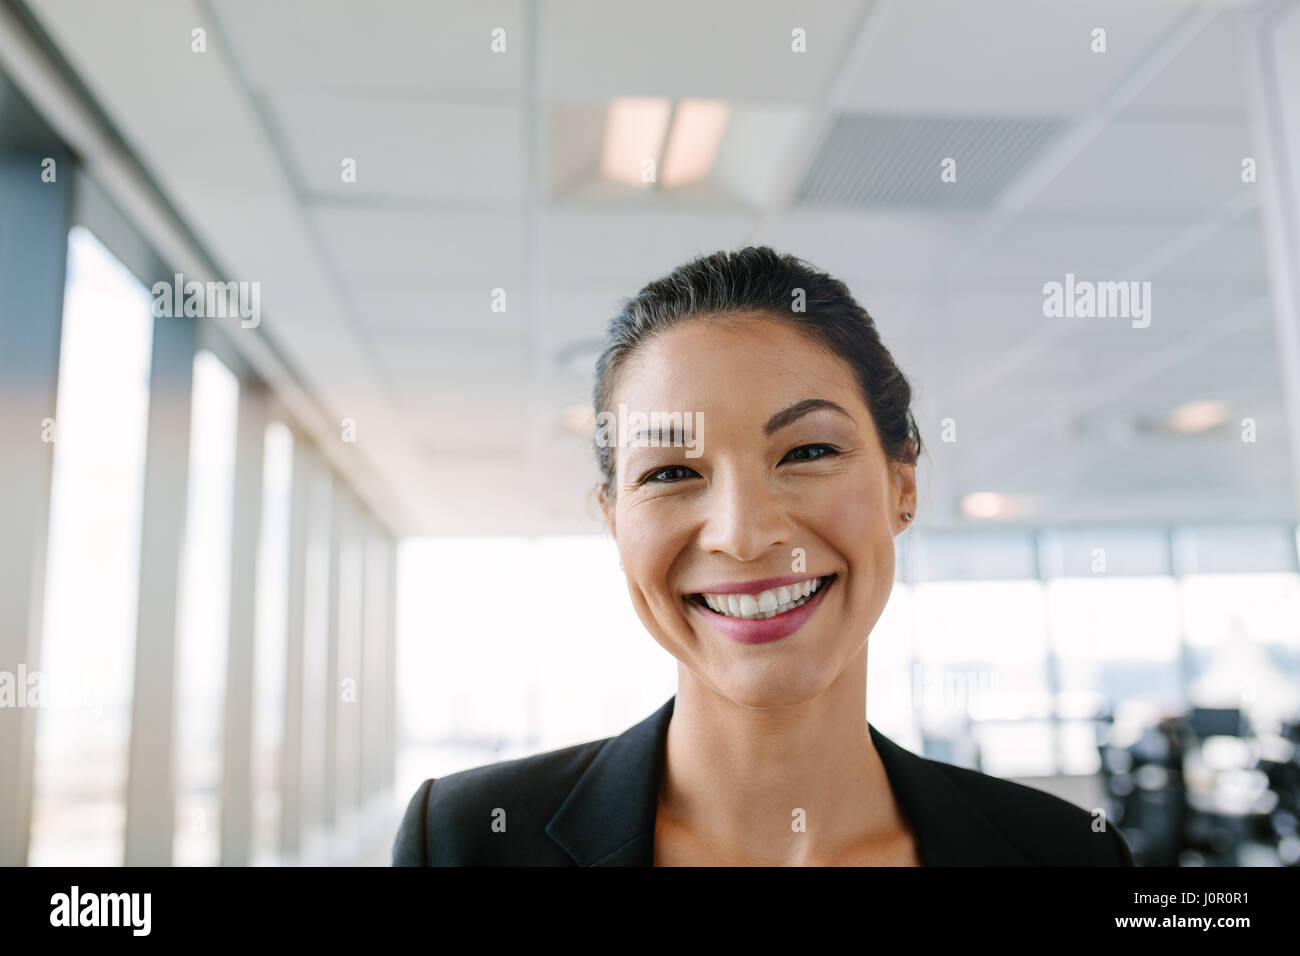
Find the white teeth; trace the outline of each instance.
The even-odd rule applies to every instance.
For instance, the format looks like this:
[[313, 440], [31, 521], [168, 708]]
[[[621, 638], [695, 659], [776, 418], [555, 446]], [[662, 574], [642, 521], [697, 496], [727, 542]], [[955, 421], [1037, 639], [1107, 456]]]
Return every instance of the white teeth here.
[[805, 603], [827, 579], [817, 577], [796, 584], [763, 591], [756, 594], [702, 594], [707, 606], [714, 611], [725, 616], [748, 619], [766, 619], [785, 613]]

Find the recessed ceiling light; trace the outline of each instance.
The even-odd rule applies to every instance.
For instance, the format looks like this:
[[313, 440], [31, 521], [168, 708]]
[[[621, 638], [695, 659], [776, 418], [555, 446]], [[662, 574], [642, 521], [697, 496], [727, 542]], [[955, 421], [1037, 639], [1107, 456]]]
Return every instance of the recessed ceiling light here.
[[1006, 503], [1002, 495], [992, 492], [975, 492], [964, 495], [961, 501], [961, 509], [963, 514], [968, 517], [985, 518], [999, 517], [1003, 512]]
[[1012, 496], [986, 491], [968, 493], [961, 498], [960, 509], [963, 516], [970, 518], [989, 519], [1017, 517], [1030, 513], [1036, 508], [1037, 501], [1030, 497]]
[[643, 176], [647, 159], [657, 163], [661, 155], [671, 113], [671, 102], [665, 98], [622, 97], [612, 101], [608, 114], [600, 167], [602, 175], [608, 179], [634, 186], [648, 188], [653, 185], [653, 180], [647, 182]]
[[1210, 401], [1192, 401], [1179, 406], [1170, 414], [1167, 420], [1168, 427], [1174, 431], [1185, 434], [1193, 434], [1209, 430], [1224, 424], [1228, 419], [1228, 409], [1225, 402], [1217, 400]]
[[662, 184], [667, 188], [687, 185], [702, 181], [708, 177], [715, 163], [727, 125], [730, 112], [728, 104], [721, 100], [686, 99], [678, 105], [669, 136], [661, 177]]

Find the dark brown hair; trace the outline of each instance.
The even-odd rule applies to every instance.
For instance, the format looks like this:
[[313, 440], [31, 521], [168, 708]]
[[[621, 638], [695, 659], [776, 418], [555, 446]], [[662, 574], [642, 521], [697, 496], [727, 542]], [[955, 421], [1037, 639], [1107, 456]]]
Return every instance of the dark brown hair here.
[[[604, 348], [597, 362], [593, 398], [595, 416], [609, 411], [618, 373], [631, 354], [652, 337], [685, 321], [753, 311], [765, 312], [775, 320], [790, 322], [826, 351], [848, 362], [855, 375], [887, 458], [914, 465], [921, 452], [921, 437], [911, 410], [911, 387], [880, 338], [873, 319], [840, 281], [793, 256], [780, 254], [767, 246], [752, 246], [733, 251], [720, 251], [691, 261], [650, 283], [625, 302], [608, 327]], [[615, 462], [611, 443], [595, 441], [595, 450], [605, 496], [614, 499]], [[795, 310], [801, 299], [804, 311]]]

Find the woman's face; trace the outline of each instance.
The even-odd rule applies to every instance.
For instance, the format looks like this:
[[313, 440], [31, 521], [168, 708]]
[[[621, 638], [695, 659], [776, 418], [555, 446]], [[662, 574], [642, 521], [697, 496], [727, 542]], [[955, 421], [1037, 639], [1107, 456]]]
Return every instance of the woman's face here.
[[615, 501], [601, 500], [618, 547], [636, 612], [653, 637], [700, 680], [743, 707], [768, 708], [802, 703], [822, 693], [857, 660], [888, 599], [894, 576], [893, 537], [906, 526], [901, 514], [915, 511], [915, 468], [887, 460], [849, 365], [825, 352], [788, 323], [751, 313], [722, 319], [689, 321], [648, 341], [633, 353], [617, 377], [612, 411], [625, 406], [627, 414], [680, 413], [689, 430], [685, 443], [665, 434], [661, 447], [616, 447]]

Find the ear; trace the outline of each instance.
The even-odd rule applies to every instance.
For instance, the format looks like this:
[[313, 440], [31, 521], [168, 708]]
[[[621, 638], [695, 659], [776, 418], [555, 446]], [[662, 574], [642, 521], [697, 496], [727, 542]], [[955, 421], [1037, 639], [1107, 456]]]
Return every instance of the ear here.
[[[890, 468], [893, 485], [890, 498], [893, 513], [891, 519], [894, 535], [914, 525], [917, 511], [916, 466], [895, 461], [890, 461]], [[910, 521], [903, 518], [903, 513], [909, 513], [914, 516]]]
[[599, 506], [603, 515], [605, 524], [611, 536], [616, 542], [617, 538], [616, 534], [614, 501], [607, 497], [605, 486], [599, 482], [596, 487], [596, 495]]

